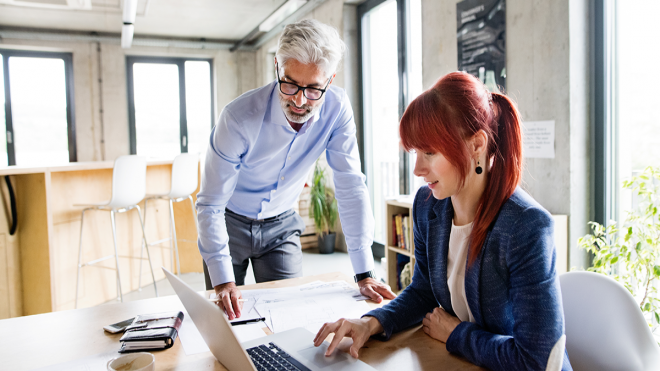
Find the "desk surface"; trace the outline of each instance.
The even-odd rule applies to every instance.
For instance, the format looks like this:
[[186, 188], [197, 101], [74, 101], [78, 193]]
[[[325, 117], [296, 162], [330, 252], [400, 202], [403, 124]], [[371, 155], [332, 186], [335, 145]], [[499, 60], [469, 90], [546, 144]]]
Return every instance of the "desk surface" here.
[[[0, 368], [10, 370], [29, 370], [58, 365], [63, 369], [69, 368], [67, 363], [81, 359], [109, 358], [109, 354], [118, 351], [120, 334], [114, 335], [103, 332], [102, 327], [139, 314], [171, 310], [182, 310], [183, 306], [176, 295], [124, 303], [117, 303], [82, 309], [65, 311], [8, 319], [0, 321]], [[483, 370], [463, 359], [449, 354], [444, 344], [428, 337], [418, 326], [393, 336], [389, 342], [370, 340], [360, 352], [360, 359], [379, 370]], [[157, 370], [226, 370], [209, 352], [186, 356], [178, 338], [173, 347], [167, 350], [154, 352]], [[338, 273], [326, 274], [246, 286], [242, 289], [273, 288], [299, 285], [317, 280], [329, 281], [344, 280], [354, 285], [348, 276]], [[345, 349], [350, 343], [350, 339], [345, 339], [343, 343]], [[374, 308], [378, 305], [370, 303]]]

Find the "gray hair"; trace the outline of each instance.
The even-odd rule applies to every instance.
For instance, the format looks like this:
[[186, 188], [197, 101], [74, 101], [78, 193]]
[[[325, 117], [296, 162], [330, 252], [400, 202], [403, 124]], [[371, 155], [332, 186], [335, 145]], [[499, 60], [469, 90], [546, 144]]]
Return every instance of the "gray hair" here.
[[282, 68], [288, 59], [294, 59], [304, 64], [312, 63], [316, 65], [325, 72], [328, 77], [336, 71], [345, 51], [345, 45], [335, 28], [312, 19], [310, 20], [303, 20], [286, 26], [279, 40], [276, 55], [279, 66]]

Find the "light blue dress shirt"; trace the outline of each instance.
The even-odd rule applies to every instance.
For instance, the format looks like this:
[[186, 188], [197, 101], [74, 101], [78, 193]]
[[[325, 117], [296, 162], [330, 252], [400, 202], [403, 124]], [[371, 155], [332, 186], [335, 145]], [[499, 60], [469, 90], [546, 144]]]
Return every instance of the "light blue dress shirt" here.
[[340, 217], [353, 269], [357, 274], [373, 270], [372, 246], [374, 229], [374, 222], [365, 177], [361, 172], [353, 113], [348, 97], [343, 89], [332, 86], [328, 89], [320, 110], [297, 133], [287, 121], [279, 101], [277, 81], [246, 93], [224, 107], [212, 132], [202, 174], [200, 191], [197, 196], [199, 231], [198, 248], [207, 265], [213, 286], [232, 281], [234, 277], [225, 222], [225, 208], [254, 219], [263, 219], [278, 215], [294, 207], [317, 158], [325, 151], [328, 164], [333, 171], [335, 190]]

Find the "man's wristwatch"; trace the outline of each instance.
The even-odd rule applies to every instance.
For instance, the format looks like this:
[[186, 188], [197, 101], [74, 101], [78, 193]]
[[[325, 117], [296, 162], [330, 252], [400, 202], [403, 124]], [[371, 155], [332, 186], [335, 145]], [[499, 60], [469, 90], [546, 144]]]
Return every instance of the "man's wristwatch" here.
[[356, 283], [366, 278], [371, 278], [378, 279], [374, 270], [372, 270], [364, 273], [356, 274], [354, 277]]

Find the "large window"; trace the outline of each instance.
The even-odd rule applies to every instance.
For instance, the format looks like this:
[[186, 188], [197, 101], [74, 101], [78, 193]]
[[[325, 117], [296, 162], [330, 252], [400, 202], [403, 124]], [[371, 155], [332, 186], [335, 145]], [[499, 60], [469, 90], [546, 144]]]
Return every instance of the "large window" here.
[[407, 194], [416, 190], [419, 184], [412, 176], [414, 158], [401, 149], [398, 131], [400, 118], [409, 102], [421, 92], [421, 0], [370, 0], [358, 6], [358, 13], [360, 36], [362, 85], [363, 119], [361, 151], [364, 169], [367, 178], [375, 219], [375, 243], [385, 242], [384, 204], [386, 199], [401, 194]]
[[72, 56], [68, 53], [56, 53], [8, 50], [0, 49], [1, 62], [0, 67], [0, 82], [3, 88], [0, 94], [0, 99], [3, 103], [0, 112], [0, 128], [5, 134], [0, 136], [0, 166], [12, 165], [33, 166], [55, 165], [76, 161], [75, 129], [73, 108]]
[[131, 153], [154, 158], [171, 158], [180, 153], [200, 153], [205, 151], [213, 123], [213, 109], [211, 61], [194, 59], [143, 57], [129, 56], [127, 60], [130, 144]]
[[622, 182], [636, 175], [648, 166], [660, 167], [660, 118], [656, 108], [660, 99], [660, 90], [655, 86], [653, 61], [660, 59], [654, 14], [660, 13], [660, 0], [607, 0], [596, 4], [597, 18], [596, 63], [596, 165], [597, 181], [596, 219], [602, 223], [611, 219], [621, 221], [625, 218], [625, 213], [633, 207], [634, 197], [629, 191], [622, 190]]

